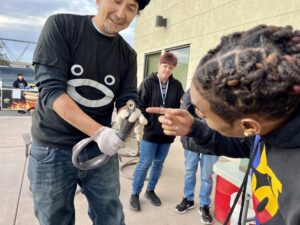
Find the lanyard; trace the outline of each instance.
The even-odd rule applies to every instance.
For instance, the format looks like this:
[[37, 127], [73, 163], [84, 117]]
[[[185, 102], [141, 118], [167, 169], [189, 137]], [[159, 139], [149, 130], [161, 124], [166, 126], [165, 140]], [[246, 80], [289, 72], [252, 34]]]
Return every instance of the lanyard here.
[[239, 190], [235, 198], [232, 206], [223, 225], [227, 225], [233, 213], [235, 207], [239, 199], [241, 194], [242, 194], [242, 202], [239, 216], [238, 223], [239, 224], [241, 224], [242, 215], [245, 199], [246, 190], [248, 177], [249, 174], [254, 161], [257, 154], [260, 148], [260, 144], [261, 138], [259, 135], [256, 135], [255, 138], [254, 146], [251, 150], [249, 160], [248, 166], [246, 172]]
[[[162, 103], [163, 103], [162, 107], [165, 107], [166, 99], [166, 97], [168, 89], [169, 81], [168, 81], [163, 85], [162, 86], [162, 81], [159, 79], [160, 90], [162, 99]], [[164, 89], [163, 87], [164, 85]]]

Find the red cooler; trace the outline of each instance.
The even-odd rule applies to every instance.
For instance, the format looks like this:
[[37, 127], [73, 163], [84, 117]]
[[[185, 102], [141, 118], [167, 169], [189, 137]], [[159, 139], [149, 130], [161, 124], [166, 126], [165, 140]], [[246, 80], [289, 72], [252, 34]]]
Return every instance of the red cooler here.
[[230, 209], [230, 204], [231, 194], [238, 191], [240, 189], [239, 188], [223, 178], [219, 176], [217, 176], [216, 181], [215, 201], [215, 217], [219, 222], [224, 223]]

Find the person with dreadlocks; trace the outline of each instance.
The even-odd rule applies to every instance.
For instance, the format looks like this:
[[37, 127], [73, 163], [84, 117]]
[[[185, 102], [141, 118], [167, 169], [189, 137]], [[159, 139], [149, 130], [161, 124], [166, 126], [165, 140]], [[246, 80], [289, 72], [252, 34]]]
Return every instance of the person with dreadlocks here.
[[[182, 136], [189, 135], [191, 143], [195, 143], [202, 147], [203, 152], [234, 157], [249, 157], [249, 166], [241, 188], [244, 198], [248, 174], [251, 170], [252, 182], [252, 194], [257, 225], [293, 225], [300, 224], [300, 192], [299, 188], [300, 182], [299, 164], [300, 160], [300, 40], [300, 31], [293, 31], [292, 26], [280, 27], [261, 25], [247, 31], [234, 33], [222, 38], [221, 43], [215, 48], [211, 50], [201, 60], [195, 72], [190, 89], [192, 102], [196, 108], [196, 112], [203, 120], [195, 119], [184, 109], [148, 108], [146, 112], [163, 114], [159, 117], [165, 134]], [[229, 221], [230, 213], [225, 223]]]

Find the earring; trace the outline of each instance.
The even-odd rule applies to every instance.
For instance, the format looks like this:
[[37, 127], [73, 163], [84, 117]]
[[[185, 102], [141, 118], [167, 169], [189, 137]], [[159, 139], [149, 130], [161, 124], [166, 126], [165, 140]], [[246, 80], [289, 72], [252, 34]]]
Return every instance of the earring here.
[[244, 131], [244, 136], [247, 137], [251, 135], [246, 131]]
[[255, 135], [255, 132], [252, 130], [245, 130], [244, 133], [245, 138], [246, 137], [253, 136]]

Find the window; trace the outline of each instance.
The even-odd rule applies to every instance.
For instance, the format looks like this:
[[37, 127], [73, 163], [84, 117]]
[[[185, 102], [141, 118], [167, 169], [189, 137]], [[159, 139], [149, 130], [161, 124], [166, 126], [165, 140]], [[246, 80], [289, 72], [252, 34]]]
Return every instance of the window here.
[[178, 63], [173, 72], [173, 76], [181, 82], [184, 89], [186, 88], [186, 84], [188, 71], [189, 55], [190, 47], [188, 46], [189, 47], [185, 47], [173, 49], [167, 49], [166, 51], [172, 52], [178, 59]]
[[[188, 71], [189, 57], [190, 47], [188, 46], [182, 46], [184, 47], [179, 47], [170, 49], [166, 49], [166, 51], [172, 52], [178, 59], [178, 63], [173, 72], [173, 76], [181, 82], [184, 89], [186, 88], [187, 77]], [[157, 68], [159, 63], [160, 55], [161, 57], [161, 53], [159, 50], [159, 52], [147, 54], [145, 57], [145, 61], [144, 78], [153, 72], [157, 72]]]
[[154, 72], [157, 72], [158, 68], [159, 61], [161, 54], [161, 52], [157, 52], [155, 53], [147, 54], [145, 60], [145, 61], [144, 78], [150, 74]]

